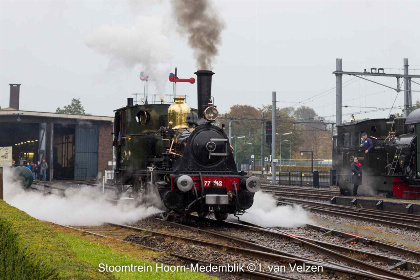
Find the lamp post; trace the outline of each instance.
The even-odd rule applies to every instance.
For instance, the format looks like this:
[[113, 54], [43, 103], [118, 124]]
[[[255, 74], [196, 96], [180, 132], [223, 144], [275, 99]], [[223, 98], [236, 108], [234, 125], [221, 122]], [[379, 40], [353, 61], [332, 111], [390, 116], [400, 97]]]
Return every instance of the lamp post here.
[[291, 160], [292, 159], [292, 155], [291, 148], [292, 142], [289, 140], [283, 140], [283, 142], [289, 142], [289, 147], [290, 145], [289, 150], [289, 159]]
[[228, 127], [229, 125], [229, 143], [231, 143], [232, 135], [232, 122], [236, 120], [230, 120], [229, 123]]
[[313, 151], [300, 151], [300, 154], [303, 155], [303, 153], [311, 153], [311, 172], [313, 173], [314, 172], [313, 169]]
[[237, 139], [241, 139], [246, 137], [245, 136], [241, 136], [237, 137], [233, 136], [234, 137], [231, 137], [235, 139], [234, 148], [234, 155], [235, 165], [236, 163], [236, 159], [237, 159], [236, 155], [237, 155], [236, 145]]
[[280, 173], [282, 170], [281, 171], [282, 167], [282, 159], [281, 152], [282, 136], [293, 134], [292, 133], [294, 132], [286, 132], [288, 133], [279, 134], [280, 136], [280, 144], [279, 142], [280, 150], [280, 154], [279, 152], [280, 160], [279, 164], [280, 166]]

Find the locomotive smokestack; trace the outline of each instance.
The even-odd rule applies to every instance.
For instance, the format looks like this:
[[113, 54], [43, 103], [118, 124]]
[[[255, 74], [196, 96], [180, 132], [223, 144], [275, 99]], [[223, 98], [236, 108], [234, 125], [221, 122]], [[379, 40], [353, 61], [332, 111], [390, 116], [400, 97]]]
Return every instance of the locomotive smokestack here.
[[133, 105], [133, 98], [127, 98], [127, 107], [132, 107]]
[[19, 98], [20, 92], [20, 88], [21, 84], [9, 84], [10, 86], [10, 96], [9, 107], [14, 109], [19, 110], [19, 102], [20, 96]]
[[211, 91], [212, 75], [216, 73], [209, 70], [198, 70], [198, 71], [194, 73], [197, 75], [197, 92], [198, 104], [197, 102], [198, 115], [199, 119], [204, 117], [204, 110], [208, 107], [208, 103], [211, 102]]

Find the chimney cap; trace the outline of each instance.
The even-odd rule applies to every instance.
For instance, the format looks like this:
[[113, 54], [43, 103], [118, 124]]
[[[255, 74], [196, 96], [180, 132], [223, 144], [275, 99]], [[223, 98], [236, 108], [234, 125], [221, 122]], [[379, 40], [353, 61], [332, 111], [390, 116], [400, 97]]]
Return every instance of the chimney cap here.
[[216, 74], [210, 70], [198, 70], [193, 74], [199, 75], [197, 74], [206, 75], [211, 75]]

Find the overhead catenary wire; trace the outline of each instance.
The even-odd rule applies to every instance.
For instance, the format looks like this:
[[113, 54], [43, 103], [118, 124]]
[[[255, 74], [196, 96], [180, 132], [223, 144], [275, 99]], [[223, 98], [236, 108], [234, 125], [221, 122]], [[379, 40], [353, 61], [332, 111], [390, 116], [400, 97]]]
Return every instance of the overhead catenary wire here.
[[[298, 102], [293, 102], [296, 104], [300, 104], [310, 102], [312, 101], [309, 101], [315, 98], [321, 98], [319, 97], [324, 96], [330, 93], [330, 91], [334, 90], [337, 87], [333, 87], [331, 88], [313, 96], [305, 99]], [[344, 82], [343, 81], [343, 86], [346, 85], [346, 86], [351, 85], [348, 83], [356, 79], [354, 77], [350, 79]]]
[[[352, 84], [358, 80], [362, 79], [387, 87], [387, 89], [376, 92], [369, 94], [364, 93], [365, 103], [365, 107], [361, 106], [355, 106], [352, 104], [345, 105], [344, 108], [352, 108], [369, 109], [373, 109], [368, 111], [362, 110], [358, 112], [353, 112], [349, 114], [342, 114], [345, 115], [351, 115], [352, 113], [365, 114], [375, 112], [384, 111], [389, 109], [391, 114], [392, 110], [404, 108], [401, 106], [395, 106], [397, 100], [399, 96], [398, 93], [400, 91], [405, 91], [402, 89], [400, 90], [389, 85], [385, 85], [359, 76], [354, 75], [352, 78], [344, 82], [343, 83], [343, 88]], [[368, 107], [366, 98], [370, 96], [376, 95], [384, 93], [391, 91], [391, 90], [398, 92], [394, 99], [391, 107]], [[297, 102], [285, 101], [281, 101], [281, 103], [288, 103], [292, 105], [289, 107], [295, 107], [309, 103], [315, 102], [322, 98], [329, 96], [334, 93], [334, 89], [337, 87], [331, 87], [331, 88]], [[319, 106], [311, 107], [313, 109], [323, 108], [328, 107], [336, 103], [331, 101], [331, 103], [325, 104]], [[342, 102], [349, 102], [355, 100], [360, 100], [360, 97], [350, 98]], [[337, 116], [334, 114], [326, 116], [324, 114], [319, 116], [323, 118], [327, 118]], [[384, 67], [386, 69], [404, 70], [404, 68], [400, 68]], [[420, 83], [416, 82], [413, 77], [411, 80], [414, 84], [419, 85]], [[420, 71], [420, 69], [414, 68], [410, 68], [410, 70], [416, 70]], [[420, 91], [411, 89], [412, 93]], [[403, 81], [400, 86], [402, 87]], [[410, 66], [416, 66], [415, 64]], [[360, 91], [360, 85], [359, 87], [359, 93]], [[326, 113], [329, 111], [328, 108]], [[366, 87], [365, 90], [366, 93]]]
[[395, 98], [389, 113], [388, 115], [390, 116], [393, 108], [397, 99], [398, 95], [398, 92]]
[[[376, 95], [382, 93], [389, 91], [391, 90], [389, 89], [385, 90], [381, 90], [381, 91], [366, 95], [365, 96], [365, 97], [370, 96]], [[312, 107], [313, 109], [327, 107], [336, 103], [334, 102], [320, 106]], [[346, 102], [355, 100], [359, 100], [360, 98], [361, 97], [356, 97], [354, 98], [345, 100], [342, 102]]]
[[[383, 111], [389, 109], [390, 109], [390, 115], [393, 109], [402, 108], [404, 107], [402, 106], [395, 106], [396, 101], [398, 98], [398, 93], [405, 90], [401, 90], [403, 82], [402, 80], [402, 84], [398, 88], [394, 88], [390, 86], [385, 85], [381, 83], [376, 82], [369, 79], [364, 78], [357, 75], [352, 75], [355, 77], [383, 86], [388, 88], [388, 90], [382, 91], [375, 93], [367, 95], [365, 95], [365, 100], [367, 96], [368, 96], [381, 93], [388, 91], [392, 89], [392, 90], [397, 92], [397, 94], [394, 99], [393, 102], [392, 106], [389, 108], [387, 108], [373, 107], [373, 110], [365, 111], [353, 112], [349, 114], [354, 114], [356, 113], [361, 114], [365, 114], [374, 112]], [[333, 104], [335, 103], [330, 103], [330, 104], [316, 107], [314, 108], [325, 107]], [[351, 107], [362, 108], [362, 106], [353, 106], [347, 105], [349, 106], [342, 106], [345, 107]], [[322, 117], [326, 118], [337, 116], [334, 114], [332, 115], [324, 116]], [[420, 92], [420, 91], [411, 89], [412, 94], [414, 92]], [[367, 108], [366, 104], [366, 100], [365, 103], [365, 107]], [[353, 100], [354, 100], [359, 98], [353, 98]], [[419, 84], [415, 82], [414, 80], [414, 83]], [[347, 114], [342, 114], [345, 115], [349, 115]], [[412, 70], [412, 68], [409, 69]]]
[[[378, 111], [381, 110], [385, 110], [394, 108], [395, 107], [373, 107], [375, 106], [370, 107], [358, 106], [345, 105], [341, 107], [346, 108], [350, 108], [367, 109], [377, 109]], [[396, 106], [395, 108], [402, 108], [405, 106]]]

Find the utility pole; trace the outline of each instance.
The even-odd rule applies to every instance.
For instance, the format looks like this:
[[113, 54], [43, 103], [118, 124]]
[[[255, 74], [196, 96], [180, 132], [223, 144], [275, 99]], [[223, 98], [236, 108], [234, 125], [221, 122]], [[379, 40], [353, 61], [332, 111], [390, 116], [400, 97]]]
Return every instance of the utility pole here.
[[234, 120], [230, 120], [229, 123], [229, 143], [231, 143], [232, 133], [232, 121]]
[[411, 98], [410, 85], [411, 79], [408, 78], [408, 58], [404, 58], [404, 116], [407, 117], [408, 117], [412, 105], [411, 102]]
[[276, 161], [275, 163], [276, 153], [276, 93], [274, 90], [272, 93], [272, 146], [272, 184], [275, 185], [276, 183]]
[[[408, 74], [408, 58], [404, 58], [404, 74], [385, 73], [383, 68], [376, 68], [364, 69], [364, 72], [342, 71], [342, 59], [336, 58], [336, 70], [332, 73], [336, 75], [336, 124], [338, 125], [342, 124], [342, 75], [348, 75], [356, 77], [382, 86], [396, 91], [397, 93], [401, 91], [400, 83], [400, 79], [404, 77], [404, 113], [406, 118], [410, 112], [412, 105], [412, 101], [411, 92], [420, 92], [419, 90], [411, 91], [411, 79], [414, 78], [420, 79], [420, 75], [413, 75]], [[388, 77], [392, 77], [397, 79], [397, 86], [396, 88], [368, 79], [362, 76]]]
[[[336, 120], [336, 124], [341, 126], [342, 122], [342, 74], [340, 74], [336, 73]], [[336, 72], [342, 72], [342, 59], [337, 57], [336, 62]]]
[[236, 147], [237, 137], [235, 138], [234, 149], [234, 159], [236, 166], [237, 164], [237, 156], [236, 158], [237, 152]]
[[264, 162], [265, 164], [264, 155], [264, 143], [265, 141], [264, 136], [265, 122], [264, 115], [264, 111], [262, 114], [261, 125], [262, 123], [261, 134], [262, 132], [261, 144], [261, 173], [262, 179], [264, 176]]

